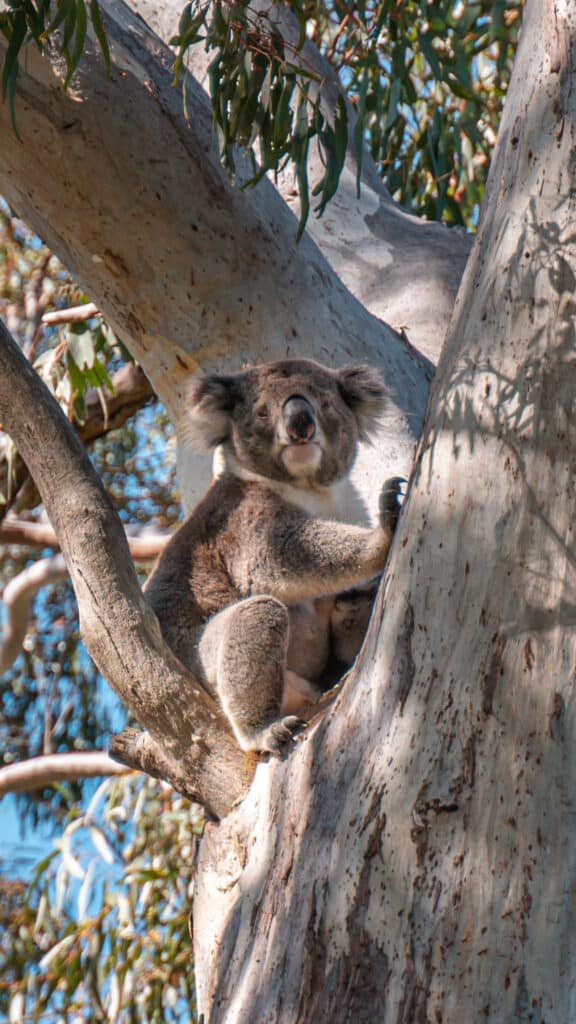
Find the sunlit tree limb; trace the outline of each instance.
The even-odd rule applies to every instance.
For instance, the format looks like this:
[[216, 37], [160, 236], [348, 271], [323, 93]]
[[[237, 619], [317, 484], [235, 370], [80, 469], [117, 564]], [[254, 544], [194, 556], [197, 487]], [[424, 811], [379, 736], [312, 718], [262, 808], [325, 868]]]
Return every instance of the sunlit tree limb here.
[[0, 798], [8, 793], [27, 792], [47, 787], [59, 782], [74, 782], [78, 780], [102, 776], [123, 775], [128, 774], [132, 769], [120, 764], [103, 752], [75, 752], [40, 756], [0, 768]]

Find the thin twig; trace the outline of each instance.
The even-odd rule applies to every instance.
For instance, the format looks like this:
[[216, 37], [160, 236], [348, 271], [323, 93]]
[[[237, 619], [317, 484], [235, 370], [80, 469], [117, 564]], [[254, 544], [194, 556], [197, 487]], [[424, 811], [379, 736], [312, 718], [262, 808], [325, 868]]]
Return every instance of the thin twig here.
[[92, 302], [59, 310], [50, 311], [42, 316], [42, 324], [51, 326], [65, 323], [85, 321], [96, 316], [101, 316], [97, 306]]

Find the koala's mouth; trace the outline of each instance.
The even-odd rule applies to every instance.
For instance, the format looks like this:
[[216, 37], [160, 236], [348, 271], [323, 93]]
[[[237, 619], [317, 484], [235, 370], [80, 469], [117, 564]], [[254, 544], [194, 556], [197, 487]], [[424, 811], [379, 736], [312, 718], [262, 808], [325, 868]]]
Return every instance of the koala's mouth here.
[[282, 462], [289, 473], [294, 476], [310, 475], [316, 471], [320, 465], [322, 458], [322, 449], [320, 444], [316, 441], [309, 441], [286, 445], [283, 449], [281, 455]]

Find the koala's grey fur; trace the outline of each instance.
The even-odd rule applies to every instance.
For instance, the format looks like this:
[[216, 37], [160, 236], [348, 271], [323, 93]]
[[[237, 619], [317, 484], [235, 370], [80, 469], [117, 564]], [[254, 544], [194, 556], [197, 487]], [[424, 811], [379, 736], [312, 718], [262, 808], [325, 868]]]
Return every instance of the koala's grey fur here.
[[190, 389], [190, 432], [210, 449], [219, 446], [219, 472], [203, 499], [175, 534], [155, 566], [146, 586], [147, 598], [159, 618], [164, 637], [177, 655], [219, 700], [243, 749], [281, 753], [300, 720], [293, 715], [303, 701], [317, 699], [331, 661], [345, 663], [357, 652], [359, 620], [363, 631], [371, 598], [330, 597], [366, 582], [383, 570], [397, 516], [398, 481], [390, 482], [379, 525], [372, 529], [339, 521], [345, 516], [355, 521], [361, 514], [360, 501], [347, 479], [359, 439], [367, 437], [382, 413], [387, 393], [376, 371], [366, 366], [351, 366], [335, 372], [305, 359], [259, 365], [238, 374], [195, 379]]

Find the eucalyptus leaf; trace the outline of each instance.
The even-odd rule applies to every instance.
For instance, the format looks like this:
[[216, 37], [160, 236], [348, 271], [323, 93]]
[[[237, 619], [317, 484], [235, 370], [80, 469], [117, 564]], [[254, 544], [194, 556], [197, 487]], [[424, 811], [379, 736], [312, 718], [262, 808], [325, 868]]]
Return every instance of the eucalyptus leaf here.
[[93, 366], [96, 358], [95, 343], [95, 339], [92, 331], [79, 329], [81, 326], [85, 328], [85, 324], [77, 325], [76, 331], [68, 330], [68, 352], [74, 361], [77, 367], [81, 371]]
[[107, 74], [109, 77], [111, 69], [111, 63], [110, 52], [107, 38], [102, 19], [98, 0], [90, 0], [90, 15], [94, 31], [98, 40], [104, 61]]

